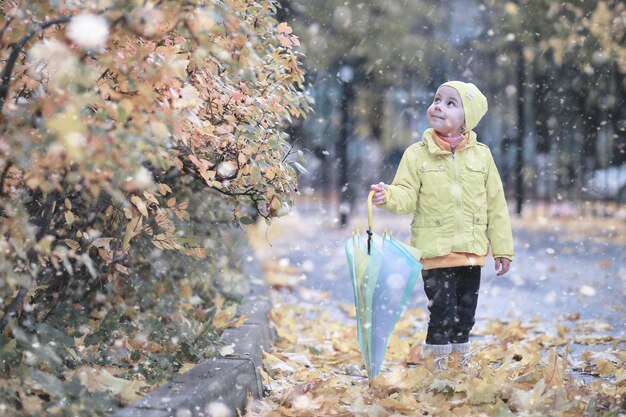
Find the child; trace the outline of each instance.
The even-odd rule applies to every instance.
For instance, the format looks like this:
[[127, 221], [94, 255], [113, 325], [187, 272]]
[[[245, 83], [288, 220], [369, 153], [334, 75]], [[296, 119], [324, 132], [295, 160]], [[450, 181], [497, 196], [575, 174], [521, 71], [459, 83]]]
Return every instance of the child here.
[[481, 270], [490, 246], [495, 260], [495, 267], [498, 277], [508, 272], [514, 252], [510, 220], [500, 177], [489, 149], [486, 145], [477, 142], [476, 135], [472, 130], [484, 115], [488, 107], [486, 98], [474, 84], [457, 81], [443, 83], [437, 90], [433, 102], [426, 112], [430, 128], [425, 131], [421, 141], [411, 146], [405, 151], [392, 184], [379, 183], [370, 187], [375, 191], [373, 203], [395, 214], [414, 213], [412, 225], [412, 245], [422, 250], [423, 278], [430, 316], [426, 340], [422, 347], [425, 359], [434, 369], [445, 369], [447, 362], [453, 360], [449, 354], [469, 355], [470, 349], [469, 334], [474, 324]]

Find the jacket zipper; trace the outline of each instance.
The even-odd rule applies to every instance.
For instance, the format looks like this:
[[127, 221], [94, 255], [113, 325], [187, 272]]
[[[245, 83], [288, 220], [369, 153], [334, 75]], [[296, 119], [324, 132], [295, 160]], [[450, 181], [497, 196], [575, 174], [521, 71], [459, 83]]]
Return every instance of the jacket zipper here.
[[457, 163], [455, 153], [452, 153], [453, 170], [454, 172], [453, 195], [455, 203], [456, 234], [455, 232], [456, 247], [453, 251], [461, 251], [463, 242], [462, 237], [462, 193], [460, 181], [460, 177]]

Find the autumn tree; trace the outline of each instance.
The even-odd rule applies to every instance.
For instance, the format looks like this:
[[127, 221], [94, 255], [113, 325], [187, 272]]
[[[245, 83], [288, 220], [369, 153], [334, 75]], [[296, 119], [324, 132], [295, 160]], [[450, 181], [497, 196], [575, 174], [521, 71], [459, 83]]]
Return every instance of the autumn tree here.
[[[575, 169], [578, 176], [581, 170], [592, 169], [599, 164], [597, 148], [598, 140], [602, 135], [609, 137], [613, 148], [611, 160], [604, 163], [618, 164], [626, 161], [626, 115], [623, 105], [626, 101], [626, 51], [624, 40], [626, 7], [620, 1], [556, 2], [541, 0], [525, 0], [513, 2], [485, 1], [483, 20], [490, 29], [472, 44], [484, 57], [477, 62], [482, 63], [488, 60], [496, 65], [485, 80], [500, 96], [503, 103], [511, 102], [506, 97], [525, 96], [529, 127], [536, 137], [535, 145], [537, 153], [544, 155], [558, 153], [555, 167]], [[515, 91], [518, 65], [522, 65], [527, 79], [522, 91]], [[516, 124], [514, 116], [507, 124]]]
[[[6, 380], [18, 379], [17, 390], [0, 383], [0, 397], [8, 398], [10, 409], [29, 413], [80, 414], [79, 398], [88, 405], [92, 369], [77, 371], [82, 364], [93, 365], [99, 351], [118, 348], [129, 352], [105, 364], [131, 370], [120, 375], [128, 381], [157, 381], [202, 356], [202, 347], [193, 347], [194, 339], [217, 330], [210, 322], [215, 292], [206, 276], [225, 270], [229, 244], [221, 239], [233, 223], [250, 223], [256, 215], [268, 220], [289, 211], [297, 184], [296, 171], [300, 166], [283, 130], [292, 119], [305, 115], [310, 99], [302, 92], [303, 72], [292, 47], [299, 42], [286, 23], [276, 22], [276, 1], [247, 2], [242, 0], [187, 2], [164, 1], [36, 2], [20, 1], [1, 2], [0, 57], [2, 68], [0, 91], [0, 301], [4, 307], [0, 316], [1, 374]], [[179, 258], [204, 259], [211, 267], [199, 274], [180, 266]], [[173, 253], [174, 265], [163, 265], [160, 260]], [[194, 323], [193, 331], [182, 329], [181, 322]], [[155, 366], [160, 353], [171, 358]], [[133, 382], [131, 398], [143, 384]], [[175, 336], [176, 344], [159, 342]]]

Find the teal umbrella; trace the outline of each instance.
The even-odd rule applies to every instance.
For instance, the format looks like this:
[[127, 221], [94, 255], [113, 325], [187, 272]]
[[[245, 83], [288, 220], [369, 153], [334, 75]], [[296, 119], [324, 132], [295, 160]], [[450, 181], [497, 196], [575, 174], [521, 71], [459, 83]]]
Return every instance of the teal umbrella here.
[[369, 381], [380, 372], [388, 342], [394, 328], [404, 309], [408, 298], [412, 291], [423, 266], [419, 261], [422, 253], [417, 249], [405, 244], [386, 234], [381, 236], [372, 232], [372, 201], [373, 191], [368, 196], [368, 227], [367, 238], [356, 234], [345, 242], [345, 246], [353, 289], [356, 312], [358, 339]]

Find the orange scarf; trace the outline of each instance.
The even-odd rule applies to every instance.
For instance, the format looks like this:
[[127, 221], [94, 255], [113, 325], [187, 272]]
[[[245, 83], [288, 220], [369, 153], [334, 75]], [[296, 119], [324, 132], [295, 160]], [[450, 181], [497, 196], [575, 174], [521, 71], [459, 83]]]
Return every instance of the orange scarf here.
[[451, 152], [455, 152], [464, 148], [468, 144], [469, 140], [469, 136], [467, 133], [463, 134], [463, 140], [461, 140], [457, 146], [453, 149], [450, 144], [433, 130], [432, 137], [439, 148], [445, 151]]

